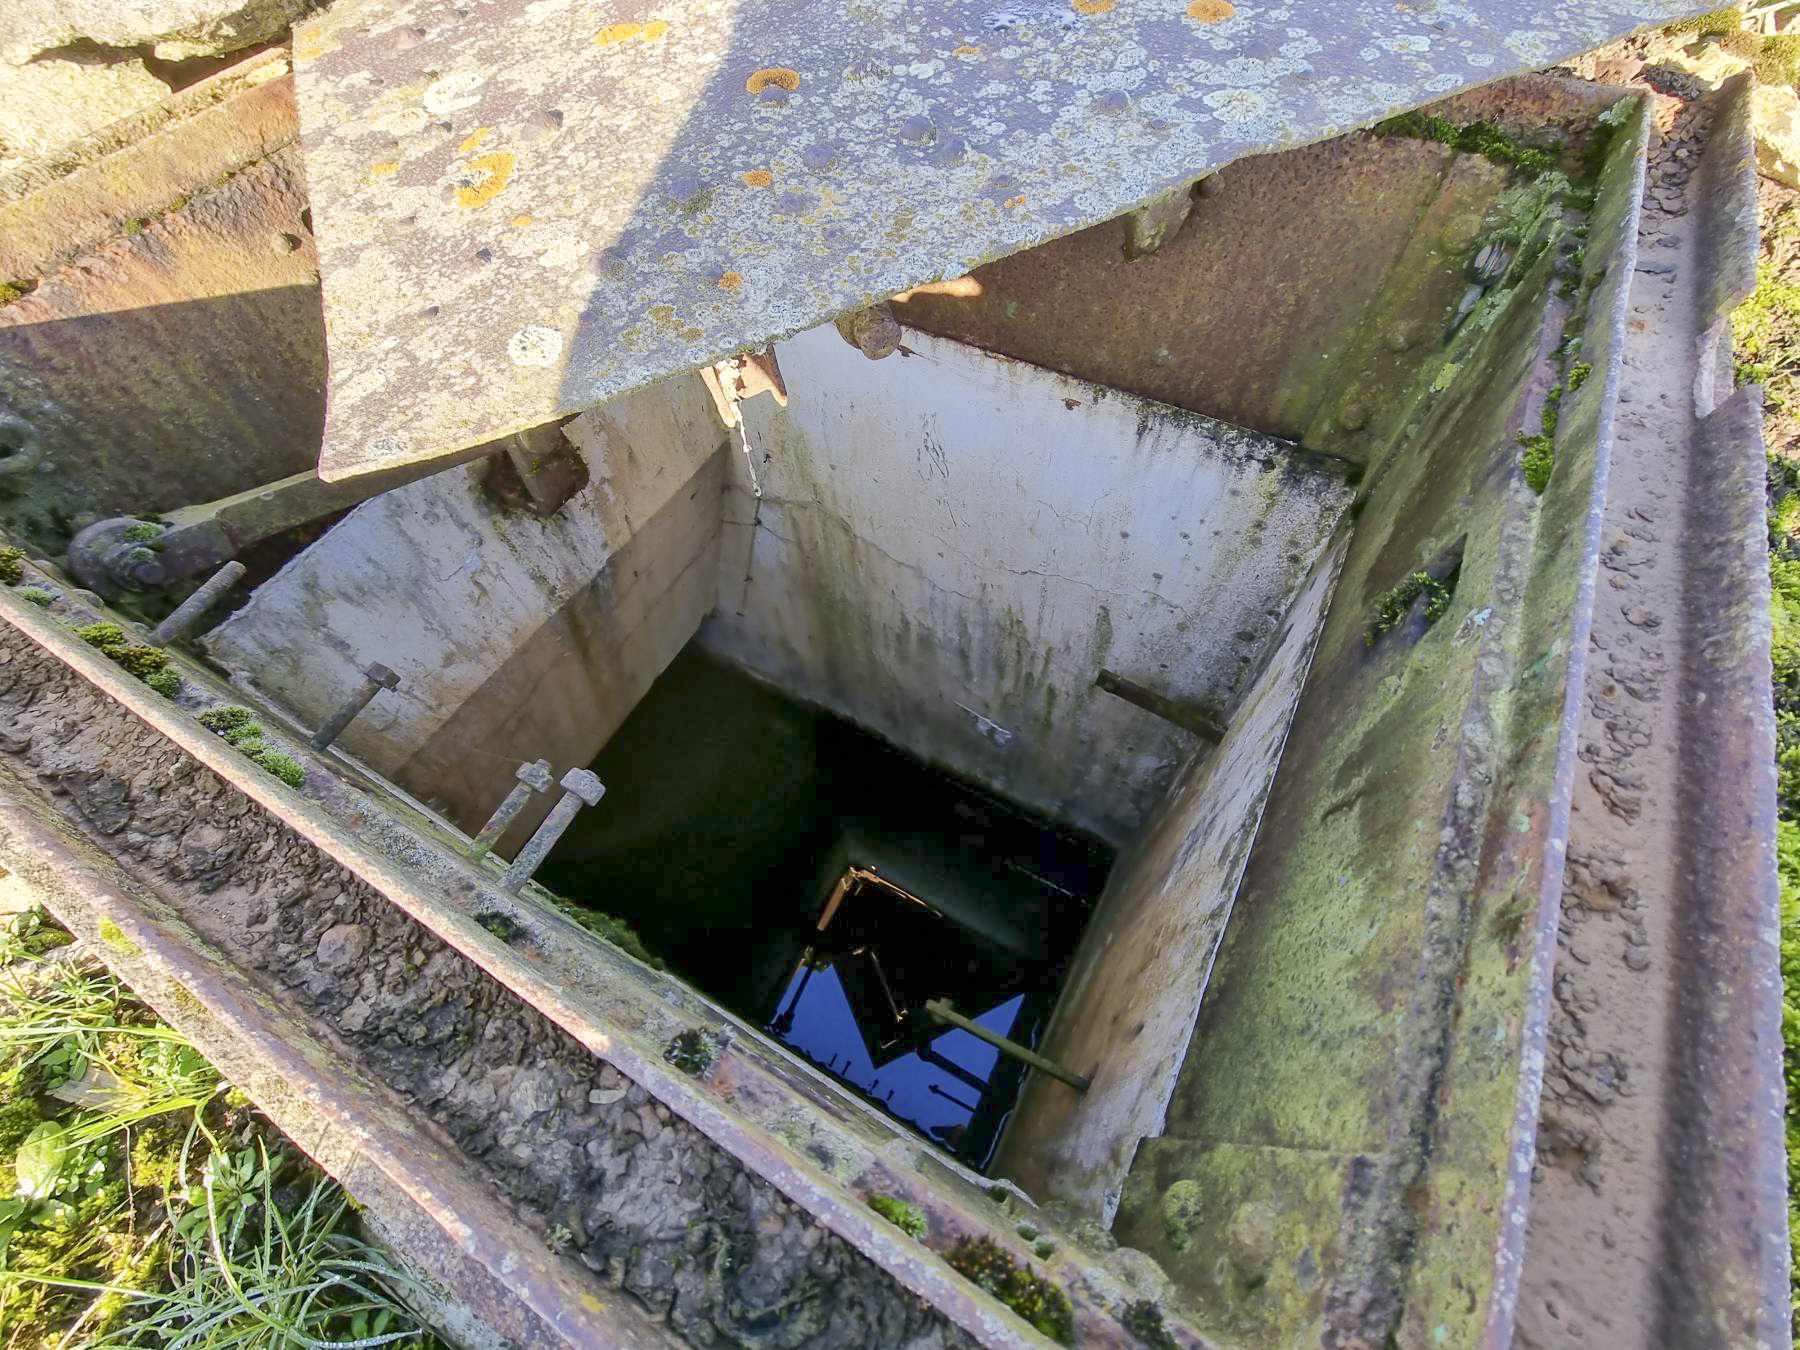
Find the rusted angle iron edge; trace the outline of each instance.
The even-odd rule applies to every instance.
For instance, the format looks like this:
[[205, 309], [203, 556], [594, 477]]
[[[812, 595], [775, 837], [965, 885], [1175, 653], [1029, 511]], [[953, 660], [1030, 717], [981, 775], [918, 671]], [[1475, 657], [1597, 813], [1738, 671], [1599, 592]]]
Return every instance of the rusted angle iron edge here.
[[492, 1196], [491, 1183], [471, 1174], [470, 1164], [416, 1131], [405, 1110], [319, 1040], [313, 1029], [261, 995], [232, 959], [189, 929], [166, 903], [58, 817], [32, 786], [0, 765], [0, 862], [169, 1023], [181, 1031], [288, 1136], [363, 1205], [372, 1228], [425, 1289], [447, 1288], [451, 1299], [427, 1298], [422, 1312], [466, 1346], [553, 1346], [569, 1344], [673, 1344], [664, 1331], [622, 1299], [618, 1309], [605, 1306]]

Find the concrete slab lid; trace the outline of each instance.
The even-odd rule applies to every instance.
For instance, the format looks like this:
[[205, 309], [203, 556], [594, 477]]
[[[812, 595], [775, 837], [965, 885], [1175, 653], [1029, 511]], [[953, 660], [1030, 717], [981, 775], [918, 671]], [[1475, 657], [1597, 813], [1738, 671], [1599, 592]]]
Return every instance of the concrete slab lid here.
[[295, 32], [296, 78], [328, 328], [329, 408], [319, 472], [330, 481], [439, 457], [525, 428], [1117, 215], [1234, 158], [1338, 134], [1469, 85], [1552, 62], [1647, 22], [1667, 22], [1701, 7], [1675, 0], [1342, 1], [1328, 6], [1249, 0], [643, 0], [341, 0]]

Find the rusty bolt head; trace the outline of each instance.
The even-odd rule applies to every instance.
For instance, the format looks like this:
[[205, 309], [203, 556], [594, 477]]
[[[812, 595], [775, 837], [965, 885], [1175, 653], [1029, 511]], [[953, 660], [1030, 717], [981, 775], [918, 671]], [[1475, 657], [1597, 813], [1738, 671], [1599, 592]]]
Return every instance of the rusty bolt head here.
[[364, 673], [366, 678], [381, 688], [390, 691], [397, 687], [400, 682], [398, 675], [390, 669], [378, 663], [374, 663], [367, 667]]
[[554, 781], [549, 761], [541, 759], [530, 763], [522, 764], [516, 772], [517, 779], [539, 793], [550, 790]]
[[840, 333], [850, 344], [857, 347], [869, 360], [883, 359], [898, 349], [903, 335], [901, 326], [886, 302], [842, 317], [836, 323]]
[[561, 780], [561, 785], [566, 791], [579, 797], [590, 806], [595, 805], [600, 801], [605, 791], [604, 785], [598, 777], [589, 770], [579, 768], [568, 771]]

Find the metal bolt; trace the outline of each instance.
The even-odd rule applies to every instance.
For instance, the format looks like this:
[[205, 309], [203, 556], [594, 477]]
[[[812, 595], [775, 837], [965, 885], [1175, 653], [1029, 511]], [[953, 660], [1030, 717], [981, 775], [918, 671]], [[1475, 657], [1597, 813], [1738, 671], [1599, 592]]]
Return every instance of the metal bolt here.
[[524, 808], [534, 793], [548, 792], [554, 782], [548, 760], [540, 760], [520, 765], [515, 774], [519, 781], [493, 813], [468, 848], [467, 855], [477, 862], [487, 855]]
[[869, 360], [880, 360], [893, 353], [900, 345], [903, 335], [901, 326], [888, 303], [884, 301], [874, 306], [841, 316], [835, 321], [839, 331], [846, 341], [860, 350]]
[[164, 647], [185, 637], [202, 616], [222, 599], [246, 573], [246, 566], [236, 561], [229, 561], [199, 587], [155, 628], [149, 638], [150, 646]]
[[501, 881], [501, 888], [514, 895], [534, 874], [584, 804], [591, 806], [597, 804], [605, 794], [605, 787], [596, 775], [586, 769], [572, 769], [560, 780], [565, 792], [527, 843], [512, 860]]
[[400, 682], [396, 673], [376, 662], [365, 669], [363, 684], [332, 716], [311, 739], [310, 744], [314, 750], [325, 751], [380, 690], [393, 690]]

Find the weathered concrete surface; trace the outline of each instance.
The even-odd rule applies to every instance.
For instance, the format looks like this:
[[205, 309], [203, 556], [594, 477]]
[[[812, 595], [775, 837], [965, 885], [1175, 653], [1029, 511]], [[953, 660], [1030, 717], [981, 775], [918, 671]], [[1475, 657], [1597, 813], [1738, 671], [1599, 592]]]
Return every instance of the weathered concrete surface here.
[[84, 59], [52, 59], [32, 62], [21, 67], [0, 66], [0, 170], [11, 168], [14, 162], [46, 156], [99, 128], [168, 98], [169, 88], [137, 59], [113, 60], [91, 57]]
[[1115, 865], [1077, 952], [1039, 1052], [1093, 1080], [1081, 1094], [1040, 1074], [1030, 1075], [991, 1170], [1016, 1181], [1040, 1202], [1057, 1201], [1110, 1225], [1127, 1171], [1140, 1140], [1159, 1134], [1221, 936], [1224, 932], [1348, 541], [1347, 531], [1317, 562], [1218, 748], [1194, 756], [1127, 854]]
[[[1447, 367], [1396, 413], [1396, 443], [1371, 469], [1364, 507], [1265, 814], [1280, 825], [1257, 838], [1161, 1138], [1139, 1149], [1115, 1231], [1163, 1260], [1208, 1330], [1265, 1344], [1330, 1335], [1334, 1343], [1472, 1344], [1509, 1335], [1521, 1147], [1530, 1151], [1542, 1027], [1543, 896], [1558, 883], [1574, 741], [1569, 699], [1578, 697], [1597, 541], [1594, 508], [1603, 474], [1610, 338], [1628, 256], [1640, 142], [1628, 132], [1614, 150], [1586, 249], [1585, 273], [1530, 249], [1445, 353]], [[1540, 498], [1521, 479], [1517, 432], [1537, 430], [1569, 318], [1587, 330], [1596, 374], [1564, 398], [1554, 475]], [[1379, 598], [1411, 570], [1460, 557], [1455, 596], [1434, 626], [1418, 615], [1371, 643], [1370, 622]], [[1562, 211], [1553, 205], [1523, 237], [1558, 240]], [[1567, 273], [1574, 299], [1552, 294]]]
[[784, 0], [693, 0], [676, 15], [595, 12], [571, 0], [503, 0], [465, 13], [345, 0], [298, 28], [295, 46], [332, 323], [332, 406], [320, 471], [330, 479], [445, 454], [832, 319], [904, 290], [1112, 218], [1241, 156], [1325, 138], [1428, 98], [1562, 58], [1646, 22], [1667, 21], [1692, 8], [1678, 0], [1590, 0], [1557, 8], [1510, 0], [1425, 14], [1381, 0], [1349, 0], [1312, 12], [1201, 0], [1188, 4], [1045, 3], [997, 8], [986, 0], [921, 0], [797, 7]]
[[708, 649], [795, 696], [819, 704], [1011, 799], [1119, 843], [1140, 827], [1195, 743], [1193, 735], [1093, 686], [1102, 666], [1184, 704], [1230, 712], [1351, 495], [1339, 467], [1247, 431], [925, 335], [908, 335], [909, 352], [871, 363], [828, 326], [779, 345], [790, 406], [759, 398], [741, 406], [750, 459], [737, 455], [722, 540], [719, 609], [701, 632]]
[[226, 54], [280, 37], [292, 21], [312, 6], [312, 0], [7, 0], [7, 31], [0, 46], [0, 58], [16, 64], [53, 49], [86, 43], [111, 48], [148, 48], [155, 57], [171, 61]]
[[291, 89], [277, 62], [267, 60], [202, 90], [144, 138], [0, 203], [0, 280], [37, 284], [31, 292], [0, 306], [0, 408], [24, 420], [45, 456], [35, 471], [7, 475], [0, 487], [0, 522], [48, 552], [66, 546], [71, 516], [154, 512], [222, 496], [308, 469], [315, 458], [323, 418], [324, 348], [304, 181], [293, 136]]
[[155, 219], [295, 140], [297, 119], [285, 53], [271, 52], [247, 59], [88, 139], [51, 162], [0, 176], [0, 277], [15, 283], [42, 279], [73, 258], [127, 232], [132, 223]]
[[546, 756], [560, 769], [585, 764], [699, 624], [714, 597], [721, 478], [709, 467], [724, 437], [697, 378], [681, 377], [584, 415], [566, 431], [588, 464], [592, 481], [548, 521], [494, 504], [480, 487], [485, 465], [463, 466], [400, 488], [363, 504], [295, 559], [207, 638], [208, 649], [244, 682], [315, 727], [360, 683], [363, 666], [378, 660], [401, 675], [400, 689], [383, 695], [353, 723], [341, 742], [351, 753], [444, 808], [464, 827], [478, 826], [509, 788], [518, 763]]

